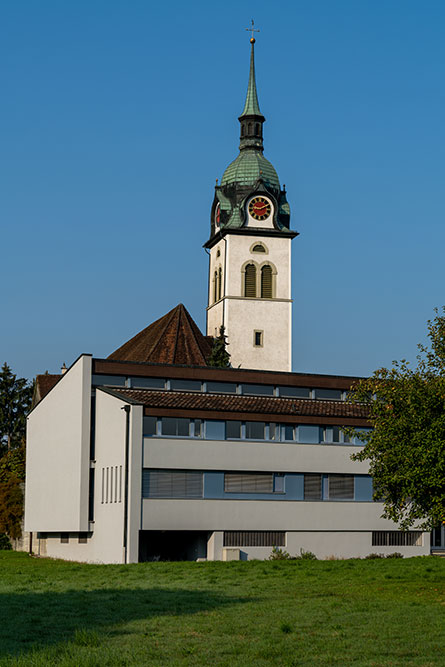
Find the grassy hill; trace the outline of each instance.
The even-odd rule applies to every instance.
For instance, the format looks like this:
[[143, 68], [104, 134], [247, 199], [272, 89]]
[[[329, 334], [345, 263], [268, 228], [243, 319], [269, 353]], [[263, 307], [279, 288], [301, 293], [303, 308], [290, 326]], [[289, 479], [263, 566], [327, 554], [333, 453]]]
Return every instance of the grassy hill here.
[[125, 665], [288, 665], [329, 666], [362, 665], [375, 666], [445, 665], [445, 559], [429, 557], [397, 560], [299, 561], [208, 563], [149, 563], [129, 566], [89, 565], [31, 558], [25, 554], [0, 552], [0, 665], [120, 666]]

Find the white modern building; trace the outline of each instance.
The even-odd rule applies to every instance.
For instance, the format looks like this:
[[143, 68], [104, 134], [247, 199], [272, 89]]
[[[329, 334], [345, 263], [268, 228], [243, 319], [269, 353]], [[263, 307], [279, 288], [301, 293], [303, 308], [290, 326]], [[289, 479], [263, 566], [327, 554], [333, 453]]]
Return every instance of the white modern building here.
[[[33, 533], [33, 550], [43, 555], [90, 562], [127, 563], [156, 559], [204, 559], [215, 560], [267, 558], [275, 545], [297, 555], [301, 549], [313, 551], [318, 558], [364, 556], [372, 552], [417, 555], [430, 553], [430, 534], [418, 531], [400, 532], [394, 524], [381, 518], [382, 504], [374, 501], [366, 463], [353, 462], [350, 456], [362, 446], [359, 439], [350, 441], [346, 427], [369, 428], [365, 408], [347, 403], [346, 397], [354, 378], [291, 372], [291, 241], [298, 234], [290, 229], [290, 209], [275, 170], [263, 155], [263, 122], [256, 91], [253, 41], [246, 103], [240, 118], [240, 153], [225, 171], [212, 205], [210, 239], [204, 244], [209, 253], [209, 283], [206, 337], [202, 334], [182, 304], [128, 341], [105, 360], [82, 354], [62, 376], [37, 376], [35, 405], [28, 418], [25, 530]], [[213, 340], [223, 325], [227, 334], [233, 368], [214, 368], [208, 364]]]

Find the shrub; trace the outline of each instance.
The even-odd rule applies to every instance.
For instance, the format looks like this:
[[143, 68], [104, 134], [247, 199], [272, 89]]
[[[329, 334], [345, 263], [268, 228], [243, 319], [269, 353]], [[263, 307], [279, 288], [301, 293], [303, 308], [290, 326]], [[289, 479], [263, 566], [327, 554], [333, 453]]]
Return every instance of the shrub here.
[[316, 556], [313, 552], [304, 550], [305, 549], [300, 548], [300, 555], [296, 557], [297, 559], [308, 560], [317, 560]]
[[270, 555], [268, 559], [269, 560], [292, 560], [293, 558], [288, 552], [278, 547], [274, 546]]
[[8, 537], [5, 533], [0, 533], [0, 550], [11, 550], [12, 546]]
[[281, 631], [286, 634], [288, 634], [292, 632], [292, 627], [289, 623], [285, 622], [283, 622], [280, 627]]
[[387, 553], [386, 558], [402, 558], [404, 557], [402, 553], [398, 552], [394, 552], [392, 553], [388, 554]]
[[380, 553], [371, 553], [366, 556], [365, 555], [365, 559], [381, 559], [385, 557], [384, 554]]

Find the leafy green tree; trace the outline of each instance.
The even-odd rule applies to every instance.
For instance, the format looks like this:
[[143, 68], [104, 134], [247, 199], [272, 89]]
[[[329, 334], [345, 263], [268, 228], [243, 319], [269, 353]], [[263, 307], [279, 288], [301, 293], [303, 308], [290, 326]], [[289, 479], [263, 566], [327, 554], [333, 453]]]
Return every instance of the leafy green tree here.
[[440, 312], [435, 310], [436, 316], [428, 322], [428, 345], [418, 345], [417, 366], [413, 369], [405, 359], [394, 363], [392, 369], [380, 368], [370, 378], [359, 381], [352, 390], [351, 400], [368, 406], [370, 420], [373, 430], [366, 434], [357, 433], [364, 444], [363, 450], [353, 456], [354, 460], [368, 461], [374, 485], [374, 497], [384, 501], [384, 517], [399, 523], [402, 529], [407, 529], [415, 524], [426, 530], [445, 522], [445, 308]]
[[230, 361], [230, 355], [226, 348], [228, 344], [224, 326], [222, 324], [219, 330], [219, 336], [214, 339], [212, 350], [208, 362], [209, 366], [221, 368], [228, 368], [231, 366]]
[[0, 371], [0, 450], [6, 448], [8, 451], [21, 445], [25, 436], [26, 428], [26, 416], [31, 404], [33, 387], [23, 378], [19, 378], [13, 373], [8, 365], [5, 362]]

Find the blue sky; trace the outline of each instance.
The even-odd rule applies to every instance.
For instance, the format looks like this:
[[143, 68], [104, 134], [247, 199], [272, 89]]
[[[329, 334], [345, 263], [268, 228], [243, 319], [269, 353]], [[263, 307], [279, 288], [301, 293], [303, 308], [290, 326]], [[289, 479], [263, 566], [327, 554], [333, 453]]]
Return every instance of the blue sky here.
[[201, 245], [207, 240], [214, 183], [238, 152], [238, 116], [243, 107], [249, 67], [249, 35], [244, 29], [253, 17], [261, 32], [257, 38], [256, 60], [260, 107], [265, 117], [265, 156], [273, 163], [287, 189], [292, 212], [291, 225], [301, 234], [293, 243], [294, 371], [365, 375], [399, 357], [413, 359], [434, 307], [444, 304], [445, 75], [445, 5], [441, 0], [419, 1], [310, 0], [274, 3], [258, 1], [167, 3], [79, 0], [72, 2], [18, 0], [0, 7], [0, 83], [3, 97], [0, 136], [1, 309], [0, 362], [7, 361], [18, 374], [30, 378], [41, 371], [57, 372], [63, 362], [70, 363], [83, 351], [102, 358], [181, 301], [204, 329], [207, 288], [207, 257]]

